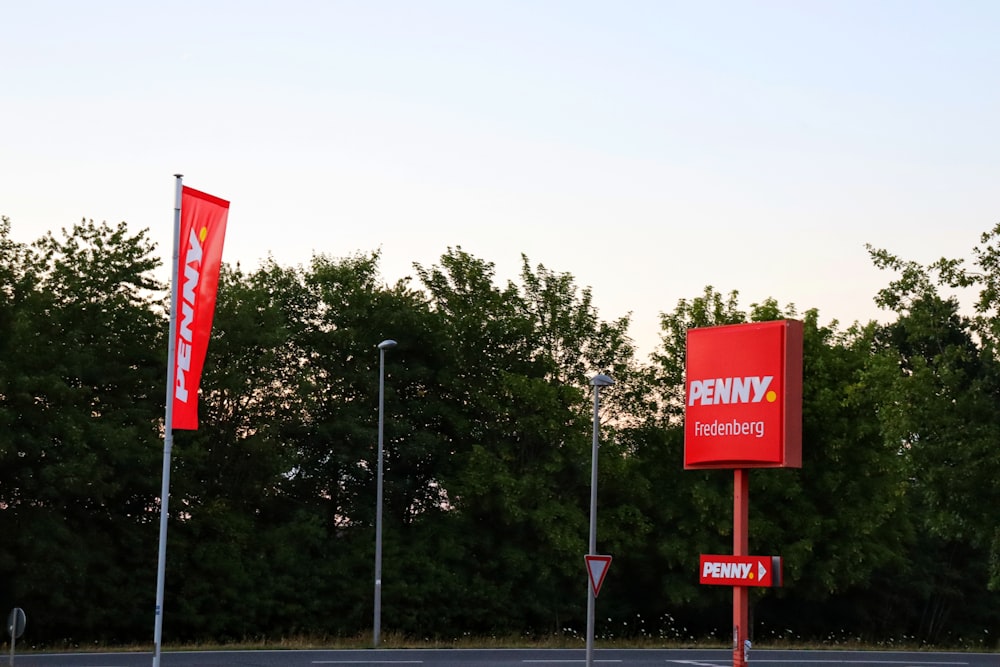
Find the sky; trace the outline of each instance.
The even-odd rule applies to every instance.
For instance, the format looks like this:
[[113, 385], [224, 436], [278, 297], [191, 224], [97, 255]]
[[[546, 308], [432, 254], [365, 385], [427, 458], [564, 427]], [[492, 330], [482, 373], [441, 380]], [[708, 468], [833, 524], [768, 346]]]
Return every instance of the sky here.
[[603, 320], [632, 315], [631, 334], [643, 356], [658, 344], [659, 316], [711, 286], [724, 293], [737, 289], [743, 308], [767, 298], [820, 312], [821, 323], [892, 319], [872, 299], [892, 277], [872, 267], [866, 243], [925, 264], [941, 257], [969, 257], [981, 234], [1000, 222], [1000, 1], [742, 1], [436, 0], [128, 1], [6, 0], [0, 7], [0, 214], [11, 218], [13, 239], [27, 243], [87, 218], [149, 231], [167, 265], [172, 252], [174, 173], [184, 174], [184, 184], [231, 201], [224, 260], [251, 271], [270, 255], [282, 265], [306, 265], [315, 252], [337, 257], [380, 251], [382, 278], [392, 284], [456, 246], [495, 265], [499, 284], [518, 277], [522, 255], [589, 288]]

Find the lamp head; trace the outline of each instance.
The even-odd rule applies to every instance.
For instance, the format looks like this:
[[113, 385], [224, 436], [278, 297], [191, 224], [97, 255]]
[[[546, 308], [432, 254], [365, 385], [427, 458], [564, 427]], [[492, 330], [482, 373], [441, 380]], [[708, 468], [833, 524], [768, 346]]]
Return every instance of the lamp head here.
[[397, 341], [390, 339], [385, 339], [377, 345], [378, 349], [383, 350], [393, 347], [397, 345]]
[[610, 386], [615, 384], [614, 380], [609, 376], [605, 374], [598, 374], [591, 379], [590, 384], [596, 387], [603, 387]]

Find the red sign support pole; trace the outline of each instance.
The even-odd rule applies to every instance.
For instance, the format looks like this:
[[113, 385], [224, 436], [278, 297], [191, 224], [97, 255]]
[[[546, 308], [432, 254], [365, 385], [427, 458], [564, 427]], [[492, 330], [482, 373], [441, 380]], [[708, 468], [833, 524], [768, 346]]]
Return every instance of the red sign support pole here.
[[[735, 556], [749, 556], [749, 469], [736, 468], [734, 472], [734, 518], [733, 547]], [[733, 586], [733, 593], [733, 667], [747, 667], [748, 651], [745, 650], [745, 642], [749, 640], [749, 599], [750, 589], [745, 586]]]

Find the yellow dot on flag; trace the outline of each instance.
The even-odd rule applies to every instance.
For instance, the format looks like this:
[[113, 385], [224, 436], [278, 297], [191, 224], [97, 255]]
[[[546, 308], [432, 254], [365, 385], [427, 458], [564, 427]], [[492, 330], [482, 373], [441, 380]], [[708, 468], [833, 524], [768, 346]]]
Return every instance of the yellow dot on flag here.
[[748, 576], [750, 580], [751, 579], [754, 579], [755, 576], [753, 572], [751, 571]]
[[[206, 237], [208, 232], [207, 227], [202, 227], [202, 228], [199, 233], [199, 240], [203, 243]], [[774, 399], [770, 399], [768, 400], [772, 400]]]
[[766, 400], [770, 403], [776, 402], [775, 401], [777, 397], [777, 396], [775, 391], [772, 390], [767, 392], [766, 396]]

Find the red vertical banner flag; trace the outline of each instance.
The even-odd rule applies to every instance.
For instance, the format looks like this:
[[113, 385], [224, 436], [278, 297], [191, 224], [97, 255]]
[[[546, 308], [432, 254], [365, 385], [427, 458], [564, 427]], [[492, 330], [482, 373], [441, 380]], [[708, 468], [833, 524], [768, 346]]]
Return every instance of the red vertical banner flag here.
[[177, 276], [178, 285], [174, 286], [175, 310], [175, 339], [170, 343], [175, 346], [172, 428], [193, 430], [198, 428], [197, 397], [214, 314], [221, 261], [229, 208], [229, 201], [183, 186], [181, 200]]

